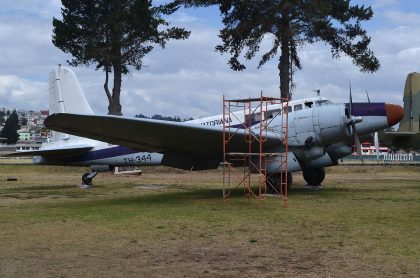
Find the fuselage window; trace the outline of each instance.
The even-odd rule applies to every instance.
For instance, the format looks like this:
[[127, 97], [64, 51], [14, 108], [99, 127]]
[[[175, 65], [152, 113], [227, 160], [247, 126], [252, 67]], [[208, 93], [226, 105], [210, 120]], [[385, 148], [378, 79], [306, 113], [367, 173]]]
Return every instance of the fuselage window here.
[[245, 115], [245, 121], [248, 122], [254, 123], [255, 122], [260, 121], [261, 116], [260, 113], [255, 113], [251, 114]]
[[294, 106], [294, 111], [297, 111], [302, 110], [302, 104], [298, 104]]
[[253, 114], [253, 122], [258, 121], [262, 120], [261, 119], [261, 114], [260, 113], [257, 113]]
[[270, 119], [275, 117], [279, 115], [281, 115], [281, 111], [280, 109], [277, 109], [269, 111], [267, 113], [266, 119]]
[[305, 107], [311, 108], [313, 104], [313, 102], [305, 102]]

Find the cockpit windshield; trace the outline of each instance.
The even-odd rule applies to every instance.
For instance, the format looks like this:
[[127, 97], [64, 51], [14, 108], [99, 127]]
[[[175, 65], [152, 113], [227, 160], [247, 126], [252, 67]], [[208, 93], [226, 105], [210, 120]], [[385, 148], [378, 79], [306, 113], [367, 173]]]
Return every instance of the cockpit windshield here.
[[320, 106], [327, 105], [333, 103], [329, 100], [318, 100], [316, 101], [315, 102], [315, 106]]

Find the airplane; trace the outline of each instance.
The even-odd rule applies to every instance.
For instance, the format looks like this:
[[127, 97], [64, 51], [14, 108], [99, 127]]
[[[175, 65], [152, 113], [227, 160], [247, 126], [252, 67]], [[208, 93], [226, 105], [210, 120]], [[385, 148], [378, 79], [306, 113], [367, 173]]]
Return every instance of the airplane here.
[[[223, 160], [223, 125], [228, 122], [230, 126], [244, 126], [250, 116], [256, 116], [267, 122], [267, 128], [262, 135], [266, 141], [263, 152], [278, 153], [285, 153], [284, 139], [286, 135], [273, 116], [288, 110], [288, 172], [302, 171], [305, 181], [312, 186], [320, 186], [325, 177], [325, 167], [337, 165], [338, 160], [352, 153], [353, 141], [357, 146], [358, 152], [361, 157], [361, 147], [359, 137], [394, 126], [403, 118], [403, 110], [401, 106], [387, 103], [353, 103], [351, 99], [349, 103], [334, 103], [326, 98], [319, 96], [316, 97], [290, 101], [287, 107], [276, 104], [268, 106], [266, 115], [248, 114], [238, 110], [234, 117], [214, 116], [183, 122], [173, 122], [157, 120], [105, 115], [94, 115], [90, 113], [55, 110], [44, 122], [47, 127], [56, 131], [110, 143], [136, 150], [162, 156], [159, 164], [176, 168], [191, 170], [217, 169]], [[230, 143], [230, 152], [257, 152], [257, 147], [255, 143], [250, 150], [244, 139], [247, 133], [244, 129], [239, 129]], [[283, 170], [278, 155], [272, 160], [267, 162], [266, 171], [271, 177], [269, 181], [279, 187], [280, 183], [279, 173]], [[251, 128], [254, 135], [259, 136], [260, 130], [259, 121], [252, 121]]]
[[404, 108], [404, 116], [400, 123], [398, 131], [387, 131], [379, 133], [379, 141], [384, 145], [390, 147], [393, 149], [403, 149], [407, 151], [416, 150], [420, 150], [420, 73], [413, 72], [408, 74], [406, 79], [403, 96]]
[[[52, 135], [47, 142], [43, 143], [39, 150], [17, 152], [5, 155], [9, 157], [24, 157], [33, 156], [33, 163], [40, 165], [90, 166], [91, 172], [84, 173], [82, 176], [82, 185], [88, 187], [92, 187], [92, 179], [96, 176], [98, 172], [112, 171], [115, 166], [125, 166], [160, 165], [162, 158], [162, 154], [151, 152], [140, 152], [124, 146], [109, 145], [108, 143], [58, 132], [52, 131]], [[74, 72], [66, 67], [58, 66], [53, 69], [49, 76], [49, 109], [50, 113], [82, 113], [93, 116], [93, 112], [87, 101], [85, 96]]]

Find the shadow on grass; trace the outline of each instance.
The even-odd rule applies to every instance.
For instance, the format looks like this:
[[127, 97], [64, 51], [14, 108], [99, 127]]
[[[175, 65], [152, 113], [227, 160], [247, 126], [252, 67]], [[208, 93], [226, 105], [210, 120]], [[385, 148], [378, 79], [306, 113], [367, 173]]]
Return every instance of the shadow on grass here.
[[78, 188], [74, 185], [46, 185], [44, 186], [30, 186], [22, 187], [10, 188], [6, 189], [7, 191], [14, 192], [33, 191], [43, 190], [44, 191], [56, 190], [67, 189], [76, 189]]
[[[145, 195], [139, 195], [124, 197], [110, 196], [105, 199], [88, 200], [84, 200], [86, 206], [135, 206], [142, 205], [151, 206], [171, 204], [188, 204], [195, 201], [204, 203], [208, 201], [217, 205], [224, 201], [221, 188], [214, 188], [210, 189], [188, 189], [180, 191], [170, 192], [158, 192]], [[334, 189], [314, 191], [316, 190], [296, 189], [290, 191], [289, 196], [305, 194], [308, 195], [315, 195], [321, 197], [331, 197], [338, 192]], [[227, 199], [227, 202], [232, 201], [231, 204], [237, 204], [248, 201], [248, 197], [244, 194], [242, 189], [235, 189]], [[66, 206], [76, 206], [76, 204], [62, 204]], [[253, 197], [249, 197], [251, 201], [258, 201]]]

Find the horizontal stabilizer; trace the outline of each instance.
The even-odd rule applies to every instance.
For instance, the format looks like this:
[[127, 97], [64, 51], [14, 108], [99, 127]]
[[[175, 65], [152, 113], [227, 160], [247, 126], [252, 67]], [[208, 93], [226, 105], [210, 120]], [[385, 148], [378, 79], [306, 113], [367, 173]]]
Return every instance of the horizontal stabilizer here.
[[[76, 114], [58, 113], [50, 116], [44, 122], [47, 127], [54, 130], [75, 135], [133, 148], [142, 151], [149, 151], [182, 153], [195, 156], [216, 157], [221, 157], [223, 154], [223, 127], [206, 126], [195, 124], [164, 121], [113, 116], [82, 115]], [[236, 130], [234, 135], [229, 142], [230, 152], [241, 152], [248, 151], [248, 144], [244, 141], [248, 131], [242, 130]], [[264, 136], [266, 140], [265, 146], [281, 146], [282, 143], [278, 135], [267, 132]], [[254, 142], [255, 151], [260, 148], [258, 142]]]
[[73, 147], [50, 149], [38, 150], [30, 151], [16, 152], [4, 155], [2, 156], [5, 157], [23, 157], [38, 156], [42, 156], [49, 159], [54, 159], [65, 158], [65, 157], [81, 155], [87, 152], [92, 149], [92, 146], [71, 146]]

